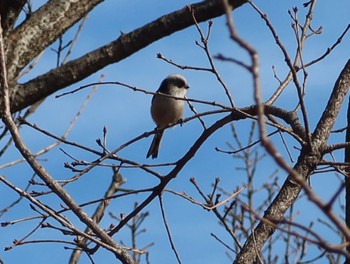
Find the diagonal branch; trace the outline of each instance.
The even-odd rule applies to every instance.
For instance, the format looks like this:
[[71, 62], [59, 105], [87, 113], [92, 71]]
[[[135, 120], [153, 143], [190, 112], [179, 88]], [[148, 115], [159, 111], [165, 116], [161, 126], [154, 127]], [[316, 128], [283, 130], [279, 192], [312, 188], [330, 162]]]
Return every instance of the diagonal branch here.
[[[231, 113], [224, 117], [220, 119], [204, 131], [202, 133], [183, 157], [176, 162], [176, 166], [165, 176], [161, 180], [159, 184], [153, 188], [152, 193], [132, 212], [123, 219], [109, 234], [111, 236], [118, 232], [131, 218], [142, 210], [162, 192], [169, 182], [176, 178], [178, 174], [195, 155], [196, 153], [206, 141], [209, 137], [222, 127], [233, 121], [241, 120], [246, 118], [249, 116], [253, 116], [257, 115], [258, 111], [258, 106], [254, 105], [252, 106], [240, 109], [237, 108], [231, 111]], [[265, 114], [273, 114], [281, 118], [291, 125], [294, 129], [298, 131], [303, 135], [305, 135], [305, 131], [301, 129], [301, 125], [295, 113], [293, 112], [288, 112], [279, 108], [272, 106], [265, 106], [264, 111]]]
[[[11, 108], [14, 113], [30, 105], [67, 86], [75, 83], [83, 79], [110, 64], [120, 61], [156, 41], [167, 36], [195, 24], [187, 7], [184, 8], [161, 17], [127, 34], [123, 34], [119, 38], [108, 44], [88, 53], [83, 56], [34, 79], [24, 84], [17, 86], [11, 100], [12, 103]], [[222, 5], [222, 0], [204, 1], [191, 5], [196, 15], [197, 22], [201, 22], [222, 15], [225, 11]], [[238, 7], [246, 2], [246, 0], [229, 0], [233, 9]]]
[[349, 89], [350, 81], [350, 60], [348, 60], [346, 64], [336, 82], [330, 98], [324, 111], [319, 121], [313, 134], [313, 141], [319, 141], [325, 144], [336, 120], [338, 114], [343, 101]]
[[[60, 184], [52, 178], [50, 174], [45, 169], [36, 159], [21, 139], [18, 129], [12, 117], [10, 109], [9, 90], [5, 62], [6, 60], [4, 56], [4, 43], [1, 26], [0, 28], [0, 92], [1, 96], [0, 100], [2, 101], [1, 116], [4, 123], [10, 132], [16, 147], [35, 173], [44, 181], [46, 186], [52, 190], [72, 211], [80, 220], [80, 221], [88, 226], [101, 241], [101, 245], [107, 245], [108, 248], [112, 249], [116, 257], [124, 263], [133, 263], [133, 262], [130, 256], [124, 248], [116, 243], [100, 226], [93, 221], [81, 207], [77, 204]], [[1, 16], [0, 21], [1, 23]]]

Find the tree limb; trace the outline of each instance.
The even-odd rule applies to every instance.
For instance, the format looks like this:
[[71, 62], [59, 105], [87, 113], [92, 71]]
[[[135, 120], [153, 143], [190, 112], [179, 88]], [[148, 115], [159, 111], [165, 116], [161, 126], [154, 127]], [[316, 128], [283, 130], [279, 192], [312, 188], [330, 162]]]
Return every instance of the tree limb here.
[[[220, 119], [212, 125], [203, 131], [203, 132], [184, 156], [176, 162], [176, 166], [165, 176], [161, 178], [161, 182], [156, 186], [153, 189], [152, 193], [132, 212], [123, 219], [109, 234], [111, 236], [118, 232], [130, 219], [142, 210], [153, 200], [161, 193], [170, 181], [177, 177], [178, 174], [189, 161], [194, 157], [196, 153], [209, 137], [222, 127], [233, 121], [241, 120], [249, 117], [257, 115], [258, 111], [258, 107], [256, 105], [252, 105], [252, 106], [239, 109], [237, 108], [231, 111], [231, 113], [224, 117]], [[264, 114], [272, 114], [282, 119], [289, 124], [294, 128], [297, 128], [295, 132], [297, 133], [301, 131], [301, 135], [299, 136], [305, 135], [305, 131], [299, 128], [301, 125], [295, 113], [296, 112], [288, 112], [284, 110], [274, 106], [264, 106]]]

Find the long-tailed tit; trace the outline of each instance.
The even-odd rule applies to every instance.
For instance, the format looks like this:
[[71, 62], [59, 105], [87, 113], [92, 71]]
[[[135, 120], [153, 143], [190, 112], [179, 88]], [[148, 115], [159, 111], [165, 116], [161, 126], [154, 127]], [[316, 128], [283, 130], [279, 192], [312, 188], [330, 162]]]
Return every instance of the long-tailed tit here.
[[[146, 157], [157, 158], [160, 145], [164, 130], [165, 127], [180, 120], [183, 114], [184, 110], [184, 100], [175, 99], [174, 97], [184, 98], [187, 91], [189, 87], [185, 78], [178, 74], [170, 75], [163, 80], [156, 94], [153, 96], [151, 106], [151, 115], [153, 119], [157, 126], [157, 131], [154, 136], [153, 140]], [[164, 96], [161, 94], [170, 95], [168, 96]]]

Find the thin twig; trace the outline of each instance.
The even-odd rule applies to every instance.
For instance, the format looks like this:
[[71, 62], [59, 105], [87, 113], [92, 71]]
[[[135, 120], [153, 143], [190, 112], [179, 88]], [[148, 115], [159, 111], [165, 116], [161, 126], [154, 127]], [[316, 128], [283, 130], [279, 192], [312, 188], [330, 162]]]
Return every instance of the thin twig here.
[[193, 20], [198, 32], [199, 32], [203, 46], [201, 46], [205, 52], [208, 60], [211, 67], [211, 71], [213, 72], [216, 77], [218, 81], [222, 86], [229, 101], [232, 108], [236, 107], [235, 106], [231, 93], [229, 89], [223, 80], [215, 66], [213, 59], [209, 50], [208, 42], [210, 35], [212, 25], [212, 21], [209, 21], [208, 26], [208, 33], [206, 37], [204, 35], [198, 23], [194, 9], [190, 6], [188, 6], [189, 10], [191, 13]]
[[180, 257], [176, 249], [171, 233], [170, 228], [167, 222], [164, 208], [162, 199], [162, 195], [159, 195], [158, 198], [159, 198], [159, 202], [162, 216], [163, 222], [165, 226], [169, 241], [171, 245], [171, 247], [176, 257], [178, 263], [180, 264], [182, 263], [180, 259]]

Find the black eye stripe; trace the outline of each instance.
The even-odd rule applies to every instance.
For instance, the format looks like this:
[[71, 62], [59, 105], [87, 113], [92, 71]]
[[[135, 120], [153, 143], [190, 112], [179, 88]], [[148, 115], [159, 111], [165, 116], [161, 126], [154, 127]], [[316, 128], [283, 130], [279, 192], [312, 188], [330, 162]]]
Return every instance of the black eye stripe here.
[[181, 87], [185, 86], [185, 82], [183, 80], [179, 79], [176, 81], [176, 85], [179, 87]]

